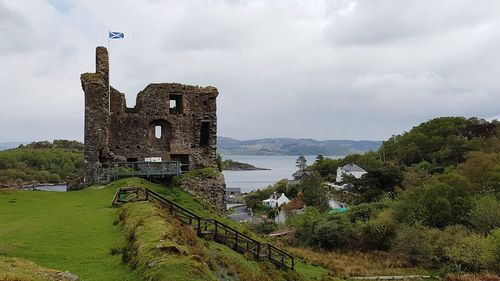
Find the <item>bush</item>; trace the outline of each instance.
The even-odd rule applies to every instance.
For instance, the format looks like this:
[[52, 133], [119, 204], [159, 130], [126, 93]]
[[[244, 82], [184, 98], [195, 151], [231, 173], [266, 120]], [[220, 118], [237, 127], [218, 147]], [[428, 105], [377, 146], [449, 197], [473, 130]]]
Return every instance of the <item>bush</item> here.
[[428, 264], [437, 260], [434, 245], [435, 238], [437, 235], [437, 230], [431, 229], [418, 224], [414, 226], [403, 226], [397, 233], [393, 243], [392, 250], [397, 253], [405, 257], [410, 263], [414, 265]]
[[340, 215], [327, 215], [314, 208], [308, 208], [304, 214], [297, 215], [290, 218], [290, 223], [295, 230], [294, 236], [298, 244], [310, 246], [315, 248], [328, 249], [340, 248], [347, 245], [353, 232], [353, 228], [346, 216]]
[[487, 234], [494, 229], [500, 227], [500, 202], [495, 196], [491, 195], [485, 195], [480, 197], [475, 201], [475, 205], [471, 212], [470, 222], [474, 226], [476, 230], [483, 234]]
[[317, 248], [326, 249], [331, 249], [340, 248], [346, 245], [351, 232], [350, 225], [346, 220], [339, 216], [337, 216], [328, 220], [319, 222], [316, 226], [312, 237], [308, 241], [309, 245]]
[[396, 222], [393, 217], [390, 211], [385, 211], [380, 214], [377, 218], [370, 220], [362, 224], [361, 229], [361, 243], [363, 247], [369, 249], [388, 250], [396, 234]]
[[277, 229], [278, 225], [274, 222], [264, 221], [263, 222], [256, 224], [248, 224], [248, 228], [249, 228], [253, 231], [260, 234], [269, 234], [273, 232]]
[[447, 255], [450, 262], [458, 267], [466, 269], [468, 271], [476, 272], [489, 268], [494, 262], [494, 254], [491, 242], [487, 238], [477, 234], [472, 234], [468, 236], [462, 237], [452, 246], [448, 249]]
[[498, 229], [493, 230], [489, 236], [488, 235], [488, 240], [491, 248], [492, 256], [492, 262], [493, 262], [489, 267], [490, 270], [494, 271], [499, 274], [500, 274], [500, 228], [496, 228]]
[[449, 226], [442, 230], [437, 237], [435, 243], [435, 253], [437, 258], [437, 262], [442, 263], [450, 262], [447, 254], [450, 248], [457, 244], [460, 238], [468, 236], [472, 233], [469, 229], [462, 225], [452, 225], [454, 226]]

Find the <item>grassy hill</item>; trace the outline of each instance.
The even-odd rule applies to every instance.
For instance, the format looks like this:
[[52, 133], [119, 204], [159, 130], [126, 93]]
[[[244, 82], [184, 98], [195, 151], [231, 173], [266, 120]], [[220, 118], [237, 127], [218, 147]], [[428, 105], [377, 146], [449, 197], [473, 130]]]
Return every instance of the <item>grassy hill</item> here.
[[[63, 193], [36, 191], [0, 190], [0, 256], [19, 257], [56, 270], [68, 271], [80, 276], [82, 280], [148, 280], [146, 276], [152, 280], [183, 280], [173, 278], [180, 276], [193, 277], [192, 273], [203, 266], [204, 276], [217, 277], [222, 268], [231, 280], [265, 280], [266, 272], [283, 274], [274, 268], [235, 253], [224, 246], [192, 237], [186, 243], [197, 246], [199, 250], [209, 254], [206, 262], [203, 255], [191, 253], [192, 246], [187, 246], [174, 238], [178, 224], [173, 221], [163, 220], [157, 208], [150, 203], [128, 204], [121, 208], [111, 208], [111, 201], [117, 188], [125, 186], [147, 187], [160, 192], [170, 199], [203, 216], [215, 217], [243, 230], [242, 226], [221, 217], [204, 207], [194, 198], [177, 188], [167, 188], [138, 179], [124, 179], [107, 186], [90, 188], [80, 191]], [[289, 280], [319, 280], [328, 273], [326, 269], [298, 262], [296, 274]], [[161, 243], [166, 243], [165, 239], [177, 244], [189, 254], [185, 258], [175, 253], [157, 251], [151, 248]], [[133, 248], [140, 249], [143, 245], [147, 248], [142, 255], [130, 255], [131, 236], [136, 240]], [[160, 267], [151, 267], [152, 259], [161, 263]], [[211, 258], [216, 260], [211, 268], [208, 262]], [[202, 257], [201, 263], [192, 255]], [[177, 268], [178, 272], [172, 272], [172, 268]], [[217, 253], [216, 257], [212, 258], [212, 253]], [[118, 220], [120, 211], [122, 220]], [[250, 276], [246, 279], [237, 277]], [[140, 263], [146, 259], [148, 263]]]

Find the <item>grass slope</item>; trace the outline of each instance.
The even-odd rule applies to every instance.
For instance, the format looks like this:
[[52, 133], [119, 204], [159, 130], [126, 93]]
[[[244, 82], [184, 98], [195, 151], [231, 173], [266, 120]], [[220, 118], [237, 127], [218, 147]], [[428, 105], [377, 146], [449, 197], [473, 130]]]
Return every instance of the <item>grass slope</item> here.
[[[126, 244], [126, 229], [120, 225], [116, 225], [119, 209], [111, 207], [111, 201], [117, 188], [127, 186], [146, 187], [159, 192], [181, 205], [202, 216], [216, 218], [254, 237], [255, 235], [242, 226], [219, 215], [212, 210], [206, 208], [195, 198], [178, 188], [168, 188], [139, 179], [121, 179], [103, 188], [91, 188], [79, 191], [64, 193], [37, 191], [0, 190], [0, 256], [19, 257], [35, 262], [39, 265], [73, 273], [81, 277], [82, 281], [103, 280], [144, 280], [139, 270], [132, 270], [130, 266], [123, 263], [121, 255], [111, 255], [110, 250]], [[322, 280], [329, 270], [297, 261], [296, 270], [303, 280]], [[216, 243], [208, 242], [204, 247], [223, 253], [225, 257], [239, 258], [239, 267], [256, 268], [259, 263], [249, 260]]]
[[[263, 241], [263, 239], [243, 226], [225, 217], [219, 215], [213, 210], [204, 206], [198, 199], [183, 191], [182, 189], [174, 187], [165, 187], [157, 184], [153, 184], [144, 180], [136, 178], [132, 178], [128, 179], [122, 179], [114, 182], [110, 186], [115, 188], [123, 186], [131, 186], [148, 188], [157, 192], [169, 199], [179, 204], [185, 208], [203, 217], [207, 217], [214, 218], [258, 240]], [[331, 276], [326, 277], [330, 272], [329, 270], [322, 267], [312, 265], [301, 261], [297, 259], [295, 265], [296, 267], [296, 271], [303, 280], [335, 280]], [[226, 248], [228, 250], [223, 252], [225, 256], [242, 257], [241, 255], [237, 254], [223, 246], [218, 247], [222, 249]], [[246, 264], [239, 267], [251, 267], [253, 262], [240, 259], [240, 262]], [[211, 243], [217, 245], [219, 244], [213, 243]]]
[[34, 263], [17, 258], [4, 257], [0, 256], [0, 280], [5, 281], [66, 281], [71, 279], [66, 278], [57, 271], [52, 269], [44, 268], [39, 266]]
[[33, 261], [40, 265], [74, 273], [84, 281], [99, 280], [140, 280], [137, 274], [121, 261], [121, 257], [110, 255], [110, 248], [117, 244], [123, 243], [123, 235], [120, 227], [112, 224], [117, 218], [117, 208], [111, 208], [111, 201], [115, 191], [112, 187], [104, 189], [88, 189], [80, 191], [67, 193], [6, 190], [0, 190], [0, 255], [20, 257]]

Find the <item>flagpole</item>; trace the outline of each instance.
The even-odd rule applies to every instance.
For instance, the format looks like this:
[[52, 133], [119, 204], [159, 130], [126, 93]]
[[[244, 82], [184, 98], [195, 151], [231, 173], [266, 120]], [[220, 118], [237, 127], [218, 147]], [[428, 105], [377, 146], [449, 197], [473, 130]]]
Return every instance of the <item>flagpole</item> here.
[[108, 29], [108, 112], [110, 117], [111, 115], [111, 105], [110, 107], [111, 100], [110, 95], [111, 97], [110, 90], [110, 32]]

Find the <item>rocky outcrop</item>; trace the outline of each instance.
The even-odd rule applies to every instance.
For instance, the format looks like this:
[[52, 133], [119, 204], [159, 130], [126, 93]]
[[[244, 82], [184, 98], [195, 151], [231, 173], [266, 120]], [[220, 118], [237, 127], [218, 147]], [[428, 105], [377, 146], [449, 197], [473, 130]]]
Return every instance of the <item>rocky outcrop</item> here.
[[226, 183], [223, 174], [212, 168], [205, 168], [192, 171], [183, 175], [178, 178], [177, 183], [184, 190], [203, 201], [203, 203], [210, 205], [220, 212], [225, 211], [225, 202], [224, 202]]

